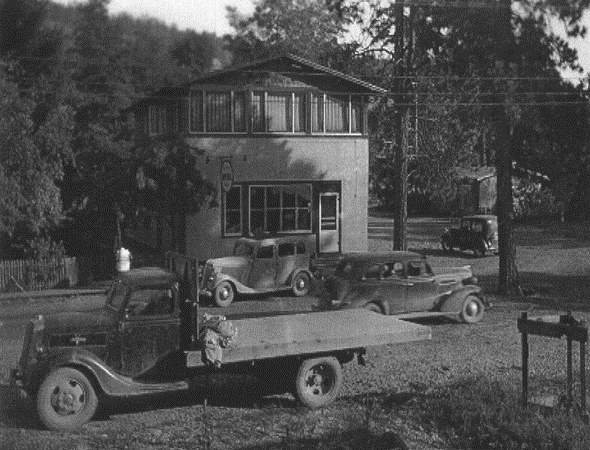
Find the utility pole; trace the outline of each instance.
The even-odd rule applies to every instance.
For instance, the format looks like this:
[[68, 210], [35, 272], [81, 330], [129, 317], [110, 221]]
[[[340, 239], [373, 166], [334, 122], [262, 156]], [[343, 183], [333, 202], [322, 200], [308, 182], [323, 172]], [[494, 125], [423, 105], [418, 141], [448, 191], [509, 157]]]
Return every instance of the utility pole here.
[[404, 95], [406, 85], [404, 77], [405, 71], [405, 46], [404, 12], [405, 0], [396, 0], [397, 12], [395, 27], [395, 40], [396, 78], [395, 87], [396, 99], [394, 103], [395, 111], [395, 139], [393, 147], [394, 171], [394, 195], [393, 216], [394, 220], [393, 241], [393, 250], [405, 250], [407, 246], [406, 224], [407, 218], [407, 138], [405, 130], [406, 114], [406, 99]]

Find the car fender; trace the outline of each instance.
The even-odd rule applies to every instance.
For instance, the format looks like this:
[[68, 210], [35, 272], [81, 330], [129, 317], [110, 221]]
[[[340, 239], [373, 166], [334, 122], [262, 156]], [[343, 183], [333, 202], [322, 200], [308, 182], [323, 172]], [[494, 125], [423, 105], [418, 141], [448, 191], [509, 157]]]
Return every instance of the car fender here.
[[461, 311], [462, 306], [463, 302], [468, 295], [474, 295], [481, 299], [483, 303], [484, 300], [481, 287], [474, 285], [468, 285], [460, 288], [452, 292], [441, 301], [438, 309], [442, 312], [457, 312]]
[[71, 367], [79, 370], [86, 374], [94, 385], [98, 392], [115, 397], [123, 397], [182, 389], [186, 388], [187, 384], [183, 382], [177, 383], [146, 384], [137, 382], [130, 378], [116, 372], [104, 361], [91, 352], [84, 349], [75, 348], [66, 350], [55, 356], [47, 359], [39, 369], [36, 374], [35, 392], [42, 382], [46, 375], [53, 370], [60, 367]]
[[302, 268], [298, 268], [300, 269], [295, 269], [290, 275], [288, 279], [288, 283], [286, 284], [291, 284], [296, 275], [302, 272], [306, 273], [311, 279], [315, 278], [312, 272], [308, 269]]
[[220, 283], [224, 281], [227, 281], [233, 285], [237, 293], [241, 294], [250, 293], [256, 293], [257, 291], [245, 285], [233, 277], [229, 275], [225, 274], [219, 274], [216, 280], [215, 286], [213, 290], [215, 290]]

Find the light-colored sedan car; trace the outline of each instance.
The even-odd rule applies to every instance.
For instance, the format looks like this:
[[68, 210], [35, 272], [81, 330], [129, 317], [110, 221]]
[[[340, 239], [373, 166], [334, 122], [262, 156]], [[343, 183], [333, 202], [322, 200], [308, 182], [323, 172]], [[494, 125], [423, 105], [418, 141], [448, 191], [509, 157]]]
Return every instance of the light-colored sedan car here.
[[312, 276], [310, 269], [310, 252], [306, 243], [303, 239], [297, 236], [287, 236], [274, 238], [256, 239], [240, 238], [236, 243], [232, 256], [211, 259], [207, 261], [203, 271], [201, 294], [211, 298], [217, 306], [226, 307], [240, 294], [251, 294], [290, 290], [296, 296], [303, 296], [309, 292]]

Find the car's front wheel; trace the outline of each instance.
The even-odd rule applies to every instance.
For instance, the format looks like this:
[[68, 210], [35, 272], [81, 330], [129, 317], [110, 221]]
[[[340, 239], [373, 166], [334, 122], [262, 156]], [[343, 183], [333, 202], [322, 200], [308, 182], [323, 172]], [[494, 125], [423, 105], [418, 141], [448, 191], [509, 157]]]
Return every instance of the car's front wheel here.
[[460, 319], [465, 323], [470, 324], [474, 324], [482, 320], [484, 313], [484, 307], [483, 303], [480, 298], [474, 295], [468, 295], [463, 302], [460, 314]]
[[311, 281], [311, 277], [305, 272], [299, 272], [294, 276], [292, 284], [292, 291], [293, 295], [299, 297], [307, 295], [310, 289]]
[[226, 307], [230, 305], [234, 299], [235, 295], [234, 289], [231, 283], [227, 281], [223, 281], [217, 285], [214, 291], [214, 295], [213, 296], [215, 304], [220, 307]]

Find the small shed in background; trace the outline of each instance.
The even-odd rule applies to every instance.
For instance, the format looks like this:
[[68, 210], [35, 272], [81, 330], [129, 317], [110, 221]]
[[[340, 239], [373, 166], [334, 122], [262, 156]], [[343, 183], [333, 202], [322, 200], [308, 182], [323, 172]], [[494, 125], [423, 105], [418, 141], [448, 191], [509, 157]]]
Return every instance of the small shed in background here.
[[493, 213], [495, 207], [497, 195], [496, 182], [496, 175], [494, 166], [480, 166], [482, 167], [460, 168], [457, 169], [460, 181], [458, 196], [458, 212], [462, 215], [478, 213], [485, 214]]

